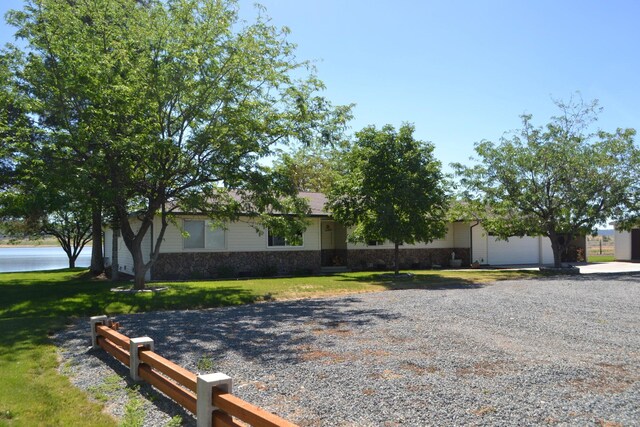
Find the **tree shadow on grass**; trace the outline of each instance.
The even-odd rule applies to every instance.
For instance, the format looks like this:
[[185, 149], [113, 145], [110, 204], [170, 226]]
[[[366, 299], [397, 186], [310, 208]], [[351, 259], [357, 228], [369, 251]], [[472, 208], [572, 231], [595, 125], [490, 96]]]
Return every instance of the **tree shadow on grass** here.
[[91, 278], [80, 272], [76, 277], [64, 281], [48, 282], [45, 274], [43, 280], [19, 279], [0, 284], [0, 291], [3, 297], [0, 302], [0, 318], [40, 317], [44, 316], [57, 317], [85, 317], [102, 314], [174, 309], [192, 309], [243, 304], [254, 302], [256, 297], [251, 291], [237, 287], [223, 287], [197, 288], [182, 286], [171, 287], [168, 291], [160, 293], [155, 292], [135, 293], [112, 292], [111, 288], [130, 284], [126, 282], [117, 283]]
[[451, 277], [444, 274], [430, 272], [428, 273], [411, 273], [411, 275], [403, 275], [395, 276], [389, 273], [373, 273], [354, 276], [355, 275], [338, 274], [341, 281], [352, 281], [364, 283], [372, 283], [380, 286], [388, 290], [424, 289], [429, 290], [460, 289], [478, 289], [484, 287], [484, 284], [471, 279], [467, 279], [459, 277]]

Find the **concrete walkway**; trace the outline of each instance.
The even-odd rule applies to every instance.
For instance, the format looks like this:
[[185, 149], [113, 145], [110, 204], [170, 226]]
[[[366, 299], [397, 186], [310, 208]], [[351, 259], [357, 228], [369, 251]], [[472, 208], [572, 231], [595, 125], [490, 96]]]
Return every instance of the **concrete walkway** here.
[[[579, 268], [581, 274], [608, 274], [623, 273], [640, 272], [640, 263], [624, 262], [615, 262], [585, 263], [586, 262], [575, 263], [568, 263]], [[528, 265], [518, 265], [492, 266], [490, 268], [514, 270], [538, 270], [540, 266], [538, 265], [526, 264]]]
[[640, 263], [624, 262], [604, 262], [600, 263], [580, 263], [574, 264], [580, 268], [580, 274], [611, 273], [640, 272]]

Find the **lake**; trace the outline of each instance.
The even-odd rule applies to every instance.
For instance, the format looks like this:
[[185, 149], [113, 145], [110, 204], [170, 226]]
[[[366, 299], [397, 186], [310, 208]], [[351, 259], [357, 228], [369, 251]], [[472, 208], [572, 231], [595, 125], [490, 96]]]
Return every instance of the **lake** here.
[[[68, 259], [66, 254], [61, 247], [0, 247], [0, 272], [13, 272], [43, 270], [59, 269], [68, 267]], [[76, 267], [89, 267], [91, 258], [91, 247], [85, 247], [76, 260]]]

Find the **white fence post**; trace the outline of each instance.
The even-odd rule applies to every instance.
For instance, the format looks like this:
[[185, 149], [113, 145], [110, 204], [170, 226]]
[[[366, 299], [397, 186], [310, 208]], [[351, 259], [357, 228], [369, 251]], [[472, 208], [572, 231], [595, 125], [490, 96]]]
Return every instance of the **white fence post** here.
[[92, 349], [95, 349], [99, 347], [97, 342], [97, 338], [96, 327], [97, 324], [106, 325], [108, 321], [108, 316], [104, 315], [94, 316], [90, 317], [91, 335]]
[[142, 381], [138, 373], [138, 368], [140, 363], [139, 356], [139, 346], [141, 345], [149, 350], [154, 351], [154, 341], [149, 337], [139, 337], [135, 338], [130, 338], [130, 346], [129, 350], [130, 354], [130, 374], [131, 378], [135, 381]]
[[210, 427], [212, 424], [212, 413], [219, 408], [214, 406], [212, 401], [214, 388], [219, 388], [228, 393], [232, 393], [232, 379], [228, 376], [222, 373], [214, 373], [212, 374], [198, 375], [197, 380], [197, 411], [196, 415], [197, 421], [197, 427]]

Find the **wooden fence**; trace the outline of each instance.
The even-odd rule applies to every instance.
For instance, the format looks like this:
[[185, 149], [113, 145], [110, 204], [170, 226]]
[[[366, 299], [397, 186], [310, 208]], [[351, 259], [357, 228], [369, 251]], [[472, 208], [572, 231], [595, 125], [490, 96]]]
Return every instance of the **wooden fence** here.
[[183, 368], [155, 353], [153, 340], [148, 337], [130, 338], [118, 332], [119, 324], [112, 321], [106, 316], [95, 316], [91, 318], [92, 344], [94, 348], [102, 348], [129, 368], [131, 377], [136, 381], [145, 381], [152, 385], [189, 411], [196, 415], [198, 427], [241, 427], [245, 424], [237, 424], [236, 419], [255, 427], [296, 427], [296, 425], [232, 395], [232, 379], [221, 373], [197, 375]]

